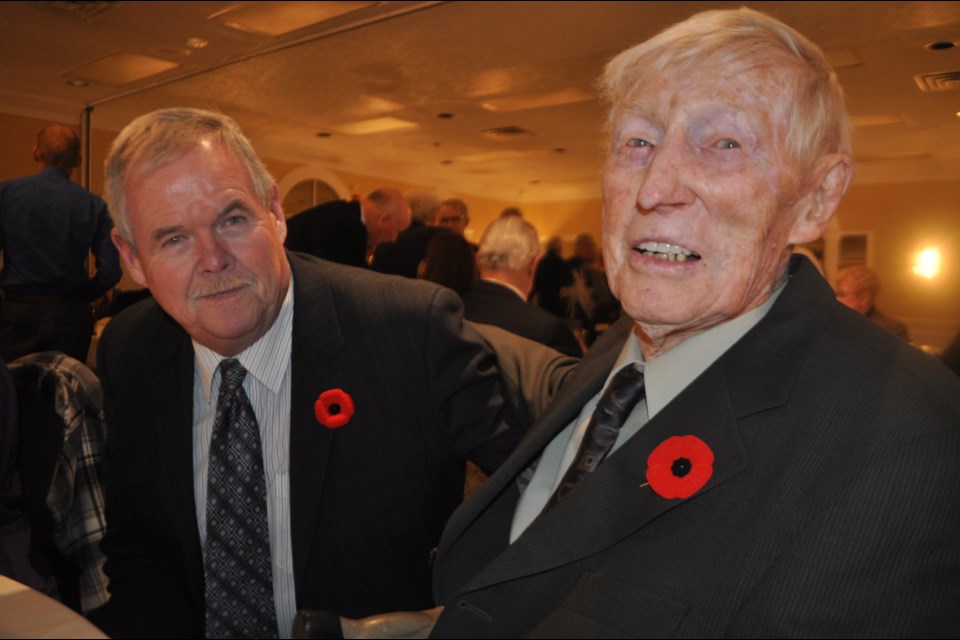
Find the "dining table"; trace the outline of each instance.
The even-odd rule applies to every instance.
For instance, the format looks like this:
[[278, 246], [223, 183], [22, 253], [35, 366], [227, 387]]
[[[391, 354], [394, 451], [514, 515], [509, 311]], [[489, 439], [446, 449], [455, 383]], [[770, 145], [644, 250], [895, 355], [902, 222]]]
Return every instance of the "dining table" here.
[[105, 634], [79, 613], [42, 593], [30, 587], [0, 574], [0, 638], [108, 638]]

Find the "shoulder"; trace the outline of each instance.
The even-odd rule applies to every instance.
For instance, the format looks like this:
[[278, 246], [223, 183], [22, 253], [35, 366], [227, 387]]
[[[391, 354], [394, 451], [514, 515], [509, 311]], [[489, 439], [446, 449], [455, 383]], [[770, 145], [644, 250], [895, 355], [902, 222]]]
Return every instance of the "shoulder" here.
[[[294, 273], [297, 299], [302, 302], [304, 298], [312, 299], [320, 295], [329, 295], [338, 312], [351, 311], [363, 314], [401, 313], [428, 308], [439, 297], [445, 299], [451, 297], [459, 300], [453, 292], [429, 281], [381, 273], [372, 270], [336, 263], [300, 253], [290, 253], [290, 262]], [[320, 289], [326, 294], [317, 294]]]
[[131, 306], [112, 318], [107, 324], [99, 341], [97, 361], [99, 371], [116, 371], [131, 366], [142, 366], [146, 364], [161, 362], [169, 355], [171, 349], [180, 341], [189, 342], [189, 337], [175, 321], [165, 313], [156, 301], [150, 297]]

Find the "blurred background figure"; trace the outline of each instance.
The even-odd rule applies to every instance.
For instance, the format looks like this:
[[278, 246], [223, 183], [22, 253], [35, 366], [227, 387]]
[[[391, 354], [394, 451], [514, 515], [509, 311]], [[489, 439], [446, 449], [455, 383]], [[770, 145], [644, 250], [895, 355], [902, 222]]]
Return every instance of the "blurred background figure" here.
[[[51, 350], [61, 351], [82, 362], [86, 361], [94, 325], [92, 303], [110, 292], [121, 276], [119, 254], [109, 238], [113, 225], [104, 200], [71, 180], [71, 175], [81, 164], [80, 139], [71, 128], [53, 123], [39, 131], [31, 156], [42, 167], [39, 173], [0, 183], [0, 252], [2, 256], [0, 284], [0, 353], [8, 363], [28, 354]], [[90, 276], [89, 257], [92, 251], [95, 262], [95, 275]]]
[[562, 254], [562, 241], [560, 236], [553, 236], [547, 241], [545, 253], [537, 264], [531, 296], [531, 301], [543, 309], [559, 317], [566, 317], [565, 307], [561, 299], [561, 289], [569, 283], [569, 273]]
[[425, 255], [427, 242], [438, 233], [447, 231], [444, 227], [438, 226], [437, 220], [441, 202], [437, 195], [428, 191], [411, 191], [406, 194], [406, 199], [411, 211], [412, 220], [409, 228], [400, 233], [395, 242], [383, 243], [376, 248], [371, 266], [376, 271], [414, 278], [418, 278], [418, 268]]
[[478, 282], [478, 272], [476, 262], [476, 254], [472, 246], [463, 236], [453, 232], [447, 231], [436, 234], [427, 244], [424, 259], [420, 264], [419, 277], [439, 284], [453, 290], [462, 297]]
[[480, 281], [463, 296], [466, 319], [475, 322], [494, 325], [513, 333], [551, 347], [567, 355], [578, 357], [582, 355], [582, 349], [568, 322], [526, 301], [532, 287], [540, 250], [539, 236], [535, 228], [517, 215], [497, 218], [484, 231], [477, 255]]
[[[470, 220], [466, 203], [462, 200], [457, 198], [450, 198], [442, 202], [441, 208], [438, 214], [437, 224], [447, 228], [460, 235], [466, 237], [466, 230], [469, 224]], [[468, 240], [469, 244], [475, 252], [478, 248], [478, 245]]]
[[375, 190], [362, 200], [338, 200], [324, 203], [294, 215], [287, 220], [287, 230], [286, 247], [291, 250], [305, 253], [338, 263], [365, 268], [369, 265], [368, 258], [379, 244], [395, 241], [399, 233], [411, 224], [411, 211], [403, 194], [396, 189], [381, 188]]
[[580, 233], [574, 241], [574, 255], [565, 262], [567, 273], [566, 284], [561, 291], [561, 297], [565, 299], [566, 317], [572, 319], [576, 331], [586, 345], [590, 346], [599, 334], [620, 316], [620, 305], [610, 292], [595, 239], [589, 233]]
[[846, 306], [862, 314], [875, 323], [906, 341], [909, 341], [908, 332], [905, 324], [878, 311], [875, 306], [875, 300], [880, 288], [880, 281], [874, 270], [864, 265], [858, 265], [842, 269], [838, 272], [835, 291], [838, 300]]

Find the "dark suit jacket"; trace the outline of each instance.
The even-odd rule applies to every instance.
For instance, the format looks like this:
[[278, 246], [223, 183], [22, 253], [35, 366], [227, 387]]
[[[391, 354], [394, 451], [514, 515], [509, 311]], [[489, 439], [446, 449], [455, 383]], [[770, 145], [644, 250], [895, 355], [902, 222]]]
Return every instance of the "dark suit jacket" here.
[[371, 267], [378, 272], [400, 275], [411, 278], [418, 278], [418, 267], [425, 256], [427, 243], [438, 233], [446, 232], [453, 233], [445, 227], [429, 226], [415, 220], [409, 228], [400, 233], [395, 242], [389, 243], [382, 243], [376, 247]]
[[[462, 497], [466, 455], [491, 472], [520, 439], [514, 428], [494, 433], [511, 414], [502, 404], [492, 355], [475, 332], [461, 324], [460, 300], [451, 292], [429, 283], [382, 275], [290, 254], [294, 277], [294, 304], [289, 475], [293, 556], [298, 608], [328, 609], [353, 618], [396, 609], [420, 609], [432, 606], [429, 562], [444, 523]], [[130, 308], [107, 325], [99, 354], [109, 429], [107, 473], [108, 531], [104, 542], [112, 599], [92, 620], [111, 635], [204, 636], [204, 582], [193, 489], [192, 438], [193, 349], [188, 335], [150, 299]], [[333, 431], [324, 427], [314, 417], [314, 403], [321, 391], [340, 388], [352, 396], [356, 411], [349, 424]]]
[[[435, 568], [435, 592], [445, 611], [434, 631], [435, 637], [871, 637], [892, 636], [957, 637], [960, 626], [960, 382], [940, 364], [836, 302], [831, 289], [808, 261], [799, 259], [790, 282], [765, 318], [558, 504], [507, 547], [509, 527], [518, 495], [515, 480], [602, 386], [631, 326], [621, 321], [601, 337], [534, 428], [500, 470], [455, 513], [443, 534]], [[648, 456], [665, 438], [690, 434], [700, 437], [715, 453], [712, 476], [703, 489], [688, 499], [663, 499], [644, 484]]]
[[463, 297], [466, 318], [470, 321], [498, 326], [506, 330], [529, 339], [551, 347], [564, 354], [576, 357], [582, 356], [582, 350], [570, 327], [565, 321], [538, 307], [525, 302], [510, 289], [497, 283], [481, 280], [469, 291]]
[[301, 252], [342, 264], [366, 268], [367, 264], [366, 258], [368, 234], [361, 218], [361, 210], [359, 201], [338, 200], [325, 203], [304, 211], [287, 219], [287, 235], [285, 246], [291, 251]]

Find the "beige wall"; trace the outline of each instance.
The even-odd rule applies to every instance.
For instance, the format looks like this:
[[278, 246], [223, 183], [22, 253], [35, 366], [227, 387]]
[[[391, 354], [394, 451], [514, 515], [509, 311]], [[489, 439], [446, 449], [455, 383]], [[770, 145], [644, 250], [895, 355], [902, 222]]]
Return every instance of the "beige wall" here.
[[[837, 221], [840, 231], [867, 231], [871, 233], [873, 266], [884, 283], [877, 304], [883, 311], [907, 322], [914, 341], [941, 347], [960, 324], [960, 181], [956, 181], [889, 185], [854, 185], [840, 206]], [[564, 239], [565, 255], [571, 255], [573, 237], [582, 232], [592, 233], [599, 241], [601, 204], [600, 199], [559, 202], [510, 202], [464, 194], [452, 193], [467, 202], [471, 219], [468, 236], [477, 242], [488, 224], [507, 206], [518, 206], [530, 222], [536, 226], [542, 239], [558, 234]], [[39, 170], [30, 155], [38, 131], [49, 122], [25, 117], [0, 114], [0, 139], [5, 140], [0, 155], [0, 181]], [[914, 254], [926, 245], [938, 245], [944, 254], [942, 275], [933, 281], [922, 280], [913, 275], [911, 268]], [[91, 190], [102, 192], [103, 178], [102, 163], [115, 133], [94, 129], [91, 138]], [[393, 187], [404, 191], [421, 186], [333, 170], [354, 194], [363, 195], [378, 187]], [[278, 181], [301, 164], [266, 158], [265, 163]], [[120, 286], [124, 288], [137, 288], [126, 276]]]
[[[876, 306], [884, 312], [905, 321], [915, 342], [942, 346], [960, 324], [960, 180], [955, 181], [883, 185], [859, 185], [852, 187], [838, 209], [837, 220], [842, 231], [868, 231], [871, 235], [872, 267], [878, 272], [882, 285]], [[938, 246], [943, 256], [941, 275], [931, 281], [914, 276], [912, 269], [915, 254], [926, 246]]]

